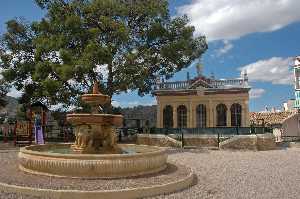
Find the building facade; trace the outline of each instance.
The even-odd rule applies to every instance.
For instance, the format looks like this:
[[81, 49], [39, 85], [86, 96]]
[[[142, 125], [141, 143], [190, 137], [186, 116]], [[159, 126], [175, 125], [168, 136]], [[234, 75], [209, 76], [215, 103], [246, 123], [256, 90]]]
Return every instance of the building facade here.
[[287, 101], [283, 103], [283, 111], [290, 112], [288, 111], [292, 112], [295, 112], [296, 111], [295, 104], [295, 99], [291, 99], [287, 100]]
[[249, 126], [249, 88], [247, 74], [245, 73], [241, 78], [231, 79], [216, 79], [213, 77], [208, 78], [200, 74], [195, 79], [183, 81], [171, 82], [162, 82], [157, 84], [153, 93], [156, 97], [157, 101], [157, 128], [192, 128], [215, 127], [228, 127], [239, 126], [244, 127]]
[[294, 69], [295, 86], [295, 102], [294, 106], [296, 109], [300, 109], [300, 56], [298, 56], [295, 58]]

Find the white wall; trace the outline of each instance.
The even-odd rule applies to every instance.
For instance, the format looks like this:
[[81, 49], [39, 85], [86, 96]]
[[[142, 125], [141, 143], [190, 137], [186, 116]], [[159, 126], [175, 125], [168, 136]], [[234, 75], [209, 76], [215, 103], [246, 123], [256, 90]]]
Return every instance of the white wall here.
[[300, 114], [294, 114], [294, 115], [285, 120], [282, 125], [283, 131], [282, 136], [300, 136]]

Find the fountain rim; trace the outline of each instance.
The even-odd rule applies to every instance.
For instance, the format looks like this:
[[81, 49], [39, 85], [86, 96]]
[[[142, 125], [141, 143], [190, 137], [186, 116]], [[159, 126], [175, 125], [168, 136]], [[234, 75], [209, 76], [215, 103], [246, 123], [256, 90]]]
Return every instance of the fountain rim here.
[[149, 156], [164, 153], [166, 153], [166, 149], [160, 147], [154, 146], [143, 145], [129, 144], [119, 144], [117, 145], [121, 147], [124, 146], [139, 147], [143, 148], [144, 147], [148, 149], [154, 149], [154, 151], [130, 154], [66, 154], [51, 152], [45, 152], [35, 151], [29, 148], [39, 147], [60, 146], [71, 147], [72, 143], [57, 143], [55, 144], [34, 145], [27, 146], [20, 149], [20, 153], [22, 153], [27, 155], [44, 156], [42, 157], [59, 158], [77, 160], [94, 160], [105, 159], [122, 158], [127, 159], [125, 158], [140, 157], [144, 157], [145, 155]]
[[97, 96], [103, 97], [103, 96], [107, 98], [111, 98], [107, 95], [99, 93], [95, 94], [91, 93], [88, 93], [86, 94], [81, 95], [81, 97], [99, 97]]

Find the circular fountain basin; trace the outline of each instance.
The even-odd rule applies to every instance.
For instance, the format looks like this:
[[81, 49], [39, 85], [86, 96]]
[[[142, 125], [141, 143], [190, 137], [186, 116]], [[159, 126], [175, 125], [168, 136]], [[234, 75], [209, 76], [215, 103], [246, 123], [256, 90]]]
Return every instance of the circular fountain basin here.
[[19, 166], [21, 170], [31, 173], [36, 174], [61, 177], [84, 178], [115, 178], [136, 176], [154, 173], [164, 170], [167, 166], [167, 154], [165, 150], [161, 148], [152, 146], [128, 144], [121, 144], [117, 146], [122, 149], [123, 153], [121, 154], [77, 154], [70, 149], [71, 144], [48, 144], [44, 145], [34, 145], [21, 148], [19, 154]]
[[67, 117], [67, 121], [75, 125], [86, 124], [106, 124], [113, 125], [117, 127], [121, 127], [123, 124], [123, 116], [121, 115], [103, 114], [93, 114], [87, 113], [85, 114], [68, 114]]

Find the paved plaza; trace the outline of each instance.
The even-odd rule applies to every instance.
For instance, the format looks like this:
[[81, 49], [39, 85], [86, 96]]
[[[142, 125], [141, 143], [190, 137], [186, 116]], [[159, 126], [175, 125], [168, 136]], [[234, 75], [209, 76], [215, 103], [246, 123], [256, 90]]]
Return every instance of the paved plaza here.
[[197, 199], [201, 198], [236, 199], [296, 199], [300, 198], [300, 173], [299, 169], [300, 161], [300, 149], [293, 148], [287, 149], [255, 152], [251, 151], [219, 151], [197, 150], [187, 150], [180, 152], [174, 153], [169, 156], [169, 160], [184, 164], [193, 168], [197, 175], [198, 179], [197, 185], [181, 192], [165, 196], [153, 197], [156, 198], [182, 198]]
[[[169, 161], [183, 164], [193, 169], [197, 175], [198, 181], [196, 185], [186, 190], [168, 195], [153, 197], [152, 198], [190, 198], [194, 199], [203, 198], [212, 198], [231, 199], [244, 198], [283, 199], [289, 198], [297, 199], [300, 195], [300, 173], [299, 169], [300, 159], [300, 148], [288, 148], [279, 150], [252, 152], [254, 151], [225, 151], [194, 149], [169, 149]], [[27, 196], [20, 196], [13, 194], [9, 194], [1, 193], [0, 199], [5, 199], [9, 198], [14, 199], [19, 198], [25, 199], [34, 198]], [[3, 176], [7, 174], [2, 173]]]

